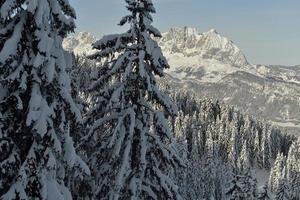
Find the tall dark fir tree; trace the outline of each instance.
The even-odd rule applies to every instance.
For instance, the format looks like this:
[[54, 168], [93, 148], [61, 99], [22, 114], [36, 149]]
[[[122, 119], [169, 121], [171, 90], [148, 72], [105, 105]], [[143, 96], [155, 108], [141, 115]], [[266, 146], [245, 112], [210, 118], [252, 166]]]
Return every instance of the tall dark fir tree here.
[[176, 185], [171, 178], [172, 168], [181, 162], [172, 146], [172, 135], [167, 119], [176, 115], [177, 109], [168, 96], [159, 90], [154, 76], [164, 76], [164, 70], [169, 66], [157, 43], [152, 37], [161, 37], [160, 32], [150, 24], [153, 20], [151, 14], [156, 12], [151, 0], [126, 0], [127, 8], [131, 13], [120, 21], [120, 25], [130, 24], [130, 28], [126, 33], [106, 36], [92, 46], [100, 51], [89, 57], [106, 63], [102, 70], [100, 77], [90, 89], [97, 92], [98, 101], [88, 117], [96, 121], [92, 124], [88, 135], [100, 142], [94, 143], [99, 151], [93, 154], [95, 160], [92, 169], [94, 171], [98, 188], [96, 194], [98, 199], [181, 199]]
[[62, 40], [69, 32], [73, 32], [75, 13], [67, 0], [2, 0], [0, 4], [0, 82], [1, 86], [0, 97], [1, 126], [0, 139], [0, 199], [72, 199], [71, 195], [64, 183], [66, 171], [80, 164], [80, 158], [76, 155], [69, 129], [70, 120], [75, 118], [77, 122], [81, 122], [81, 115], [71, 97], [70, 80], [66, 70], [70, 67], [72, 57], [62, 49]]

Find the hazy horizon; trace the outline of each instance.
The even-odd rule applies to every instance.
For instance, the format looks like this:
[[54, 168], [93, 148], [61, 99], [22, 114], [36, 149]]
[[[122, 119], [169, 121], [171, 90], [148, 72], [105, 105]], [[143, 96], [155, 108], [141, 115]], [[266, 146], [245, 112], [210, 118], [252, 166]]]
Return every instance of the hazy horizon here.
[[[201, 32], [207, 31], [212, 28], [217, 30], [220, 34], [230, 39], [243, 51], [249, 62], [255, 64], [284, 65], [291, 66], [300, 64], [300, 24], [300, 0], [294, 0], [280, 1], [282, 0], [262, 1], [256, 0], [244, 2], [237, 0], [224, 1], [218, 0], [153, 0], [158, 14], [154, 14], [154, 25], [162, 31], [163, 33], [173, 27], [182, 27], [186, 26], [196, 28]], [[77, 26], [76, 32], [87, 31], [98, 37], [107, 34], [116, 33], [126, 30], [117, 25], [121, 17], [127, 14], [124, 1], [122, 0], [89, 0], [84, 3], [79, 0], [70, 0], [70, 2], [76, 10], [78, 18], [76, 22]]]

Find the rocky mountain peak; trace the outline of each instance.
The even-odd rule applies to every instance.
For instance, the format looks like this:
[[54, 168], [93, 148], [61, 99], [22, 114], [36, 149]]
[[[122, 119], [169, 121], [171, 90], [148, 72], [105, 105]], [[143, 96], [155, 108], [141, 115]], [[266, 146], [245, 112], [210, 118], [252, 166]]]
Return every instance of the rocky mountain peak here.
[[[170, 55], [176, 54], [176, 56], [199, 60], [201, 59], [216, 60], [222, 63], [241, 67], [249, 64], [242, 52], [232, 41], [221, 35], [214, 29], [212, 29], [207, 32], [200, 33], [196, 28], [188, 27], [176, 28], [172, 28], [167, 32], [162, 34], [162, 38], [158, 39], [159, 44], [167, 57]], [[91, 34], [87, 32], [81, 32], [76, 35], [66, 38], [63, 43], [64, 48], [69, 51], [72, 51], [76, 54], [89, 54], [95, 52], [92, 48], [91, 44], [95, 42], [96, 38]]]
[[163, 50], [167, 54], [181, 54], [185, 57], [190, 57], [197, 56], [203, 59], [214, 59], [222, 62], [226, 64], [230, 64], [236, 66], [242, 66], [249, 65], [244, 55], [240, 49], [230, 40], [225, 37], [221, 36], [215, 29], [212, 29], [207, 32], [199, 33], [196, 28], [184, 27], [182, 28], [173, 28], [169, 31], [163, 34], [163, 38], [159, 39], [159, 43]]
[[79, 32], [77, 35], [66, 38], [63, 42], [63, 47], [68, 51], [74, 52], [76, 55], [89, 54], [94, 52], [93, 48], [92, 50], [92, 45], [96, 40], [96, 39], [91, 33], [87, 32]]
[[217, 30], [215, 29], [211, 29], [206, 33], [217, 34], [218, 34]]

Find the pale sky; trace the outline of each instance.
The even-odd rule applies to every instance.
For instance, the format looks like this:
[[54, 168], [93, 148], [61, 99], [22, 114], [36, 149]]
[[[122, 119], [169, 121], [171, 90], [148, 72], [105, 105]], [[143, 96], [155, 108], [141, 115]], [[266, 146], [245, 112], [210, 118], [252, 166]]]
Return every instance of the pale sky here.
[[[300, 0], [153, 0], [158, 14], [154, 14], [154, 25], [162, 31], [163, 33], [172, 27], [181, 27], [185, 26], [194, 27], [201, 31], [206, 31], [212, 28], [216, 29], [219, 33], [231, 39], [244, 53], [249, 61], [254, 64], [267, 64], [296, 65], [300, 65]], [[117, 25], [122, 16], [126, 14], [126, 10], [124, 0], [69, 0], [77, 12], [77, 32], [82, 31], [89, 31], [97, 37], [101, 37], [105, 34], [117, 33], [126, 30]]]

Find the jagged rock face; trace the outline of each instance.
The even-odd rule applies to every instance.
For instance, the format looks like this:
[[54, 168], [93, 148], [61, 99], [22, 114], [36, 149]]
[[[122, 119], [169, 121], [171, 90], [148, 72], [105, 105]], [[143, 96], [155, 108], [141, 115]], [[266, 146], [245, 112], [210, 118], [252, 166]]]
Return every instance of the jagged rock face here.
[[[210, 59], [217, 60], [225, 64], [228, 64], [236, 66], [244, 66], [248, 64], [247, 60], [239, 48], [230, 40], [224, 37], [217, 33], [217, 31], [213, 29], [207, 32], [200, 33], [194, 28], [183, 27], [185, 28], [173, 28], [168, 32], [162, 34], [163, 36], [158, 42], [162, 49], [166, 57], [170, 60], [175, 53], [177, 57], [190, 58], [194, 60], [205, 59]], [[64, 40], [63, 45], [66, 50], [71, 51], [78, 55], [87, 54], [94, 52], [92, 49], [91, 44], [97, 39], [89, 33], [85, 32], [81, 32], [76, 36], [71, 36]], [[194, 65], [198, 65], [197, 61]]]
[[200, 33], [194, 28], [183, 27], [185, 28], [172, 28], [169, 32], [161, 34], [164, 36], [160, 39], [158, 41], [167, 58], [173, 57], [169, 55], [177, 54], [177, 56], [188, 57], [192, 58], [197, 57], [203, 59], [212, 59], [220, 61], [225, 64], [230, 64], [236, 66], [244, 66], [248, 64], [247, 60], [239, 48], [230, 40], [220, 35], [217, 31], [213, 29], [207, 32]]
[[96, 51], [93, 50], [91, 45], [96, 41], [96, 39], [91, 33], [85, 32], [80, 32], [79, 34], [75, 36], [71, 36], [67, 38], [63, 41], [63, 46], [67, 51], [74, 52], [75, 55], [80, 55], [87, 54], [85, 55], [91, 54]]

